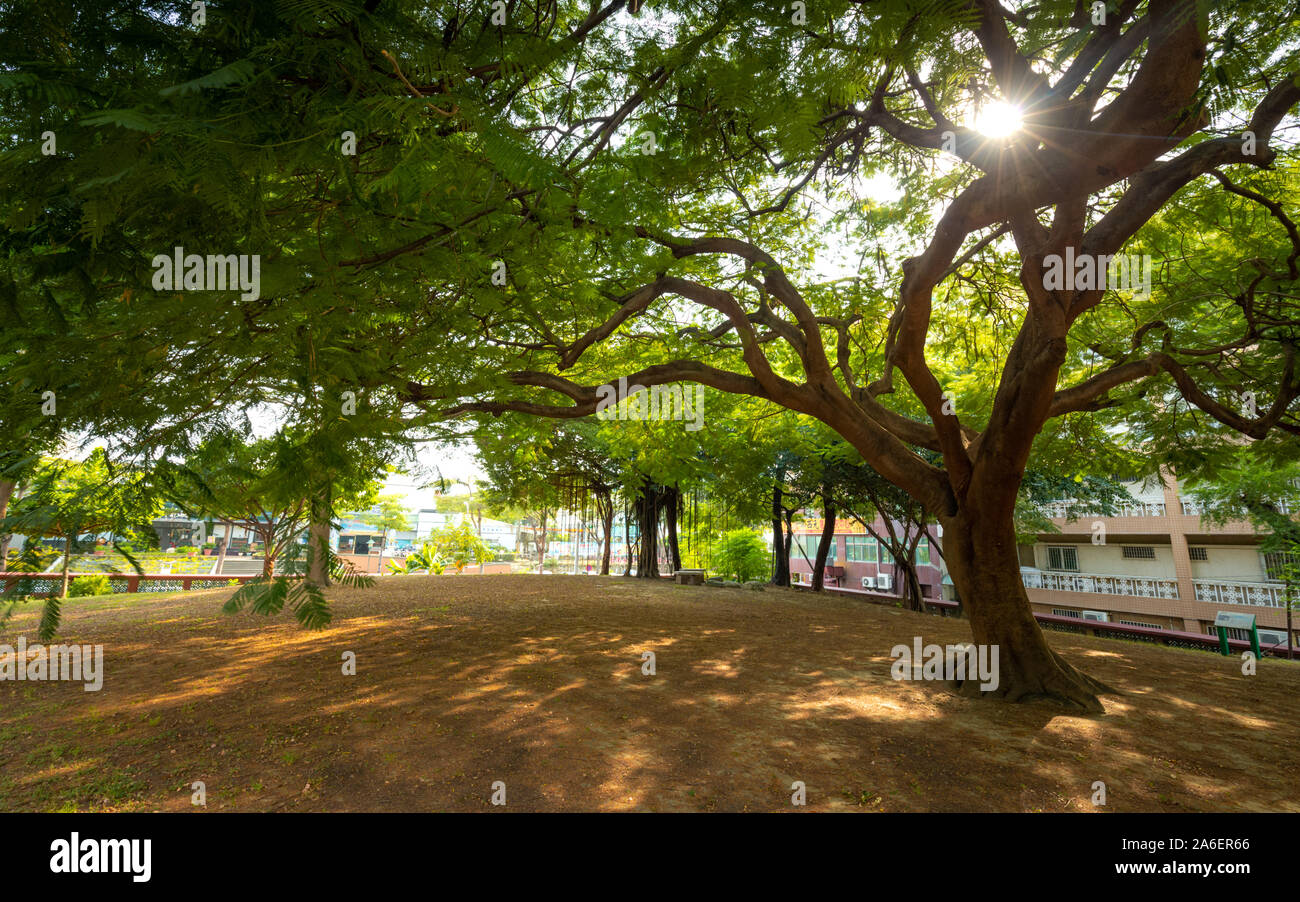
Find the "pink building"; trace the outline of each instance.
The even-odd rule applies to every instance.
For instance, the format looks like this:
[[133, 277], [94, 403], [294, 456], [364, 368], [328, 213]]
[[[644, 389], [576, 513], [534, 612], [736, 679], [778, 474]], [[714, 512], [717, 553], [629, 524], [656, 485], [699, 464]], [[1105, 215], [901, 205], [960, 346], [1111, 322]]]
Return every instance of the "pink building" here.
[[[835, 585], [852, 589], [864, 589], [893, 594], [901, 594], [896, 568], [889, 550], [856, 521], [837, 519], [831, 551], [827, 560], [826, 586]], [[807, 518], [794, 526], [790, 562], [792, 582], [806, 585], [811, 583], [812, 571], [824, 522], [817, 518]], [[923, 535], [916, 549], [916, 568], [923, 598], [942, 598], [939, 553], [931, 545], [930, 538]], [[877, 520], [871, 527], [881, 536], [889, 535], [882, 520]], [[937, 534], [937, 527], [930, 526], [930, 534]]]

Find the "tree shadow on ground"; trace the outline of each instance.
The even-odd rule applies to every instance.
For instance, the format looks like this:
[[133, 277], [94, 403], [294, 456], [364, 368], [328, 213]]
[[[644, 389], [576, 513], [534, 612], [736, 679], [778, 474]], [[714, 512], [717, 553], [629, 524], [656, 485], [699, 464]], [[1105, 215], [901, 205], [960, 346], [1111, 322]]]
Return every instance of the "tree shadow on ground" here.
[[[959, 698], [937, 684], [895, 681], [889, 672], [893, 645], [969, 641], [965, 622], [806, 593], [685, 587], [614, 578], [539, 576], [383, 578], [374, 589], [334, 591], [335, 624], [321, 633], [304, 632], [282, 618], [219, 614], [223, 591], [69, 610], [62, 642], [103, 643], [107, 668], [103, 692], [84, 693], [80, 685], [0, 683], [0, 809], [191, 809], [192, 783], [205, 782], [209, 810], [490, 810], [494, 783], [506, 784], [506, 810], [791, 811], [792, 784], [803, 782], [810, 810], [931, 811], [1093, 810], [1094, 783], [1106, 783], [1107, 810], [1298, 810], [1295, 735], [1285, 716], [1300, 686], [1300, 666], [1264, 659], [1255, 677], [1242, 676], [1236, 658], [1065, 634], [1048, 634], [1052, 645], [1074, 663], [1125, 693], [1104, 698], [1106, 716], [1077, 718], [1046, 707]], [[19, 616], [0, 642], [34, 629]], [[346, 652], [356, 655], [356, 675], [343, 674]], [[654, 652], [654, 674], [644, 672], [646, 652]]]

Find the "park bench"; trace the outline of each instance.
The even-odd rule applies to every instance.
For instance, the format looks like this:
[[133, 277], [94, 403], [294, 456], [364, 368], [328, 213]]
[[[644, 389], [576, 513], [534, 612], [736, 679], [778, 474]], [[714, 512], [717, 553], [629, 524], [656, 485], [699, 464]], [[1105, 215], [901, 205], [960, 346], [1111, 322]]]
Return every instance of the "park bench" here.
[[675, 583], [683, 585], [703, 585], [705, 578], [705, 570], [701, 569], [682, 569], [674, 571], [674, 579]]

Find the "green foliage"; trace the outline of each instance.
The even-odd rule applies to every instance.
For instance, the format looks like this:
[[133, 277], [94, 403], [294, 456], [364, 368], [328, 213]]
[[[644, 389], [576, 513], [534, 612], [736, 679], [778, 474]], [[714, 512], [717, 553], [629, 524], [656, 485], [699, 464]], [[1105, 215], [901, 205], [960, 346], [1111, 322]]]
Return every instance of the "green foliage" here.
[[491, 559], [491, 552], [487, 545], [474, 531], [468, 522], [464, 521], [457, 525], [436, 530], [430, 536], [427, 544], [433, 548], [436, 557], [449, 561], [459, 575], [470, 562], [484, 562]]
[[48, 459], [41, 462], [26, 482], [24, 495], [10, 506], [10, 511], [0, 524], [0, 531], [19, 533], [30, 537], [77, 538], [91, 533], [108, 532], [125, 533], [143, 521], [148, 522], [161, 511], [161, 501], [147, 483], [147, 474], [139, 469], [114, 465], [102, 448], [96, 450], [84, 461]]
[[[316, 630], [329, 626], [332, 617], [323, 588], [305, 579], [310, 569], [313, 557], [319, 551], [310, 544], [294, 543], [285, 554], [282, 574], [269, 579], [261, 578], [244, 583], [223, 606], [223, 611], [230, 615], [247, 607], [255, 613], [271, 616], [277, 614], [287, 605], [301, 627]], [[332, 583], [349, 588], [368, 588], [374, 586], [374, 579], [359, 572], [349, 563], [325, 548], [326, 564]]]
[[436, 545], [431, 541], [425, 541], [420, 548], [410, 550], [400, 564], [392, 559], [387, 563], [392, 574], [408, 574], [431, 573], [437, 575], [441, 574], [445, 569], [446, 565], [440, 556]]
[[80, 597], [102, 595], [112, 593], [109, 577], [105, 574], [95, 574], [76, 577], [71, 582], [68, 593], [70, 597]]
[[724, 533], [713, 549], [712, 560], [712, 569], [721, 575], [740, 581], [759, 579], [767, 573], [769, 566], [769, 552], [758, 534], [748, 530], [738, 529]]
[[1212, 475], [1193, 476], [1189, 481], [1190, 495], [1204, 506], [1202, 519], [1221, 527], [1231, 521], [1246, 521], [1253, 527], [1260, 541], [1260, 552], [1279, 554], [1278, 576], [1290, 585], [1300, 586], [1300, 460], [1276, 460], [1267, 449], [1254, 447], [1239, 455], [1234, 464], [1214, 471]]
[[374, 510], [361, 513], [357, 518], [362, 522], [381, 530], [385, 544], [389, 530], [402, 530], [407, 528], [409, 521], [405, 506], [399, 495], [381, 495], [376, 501]]

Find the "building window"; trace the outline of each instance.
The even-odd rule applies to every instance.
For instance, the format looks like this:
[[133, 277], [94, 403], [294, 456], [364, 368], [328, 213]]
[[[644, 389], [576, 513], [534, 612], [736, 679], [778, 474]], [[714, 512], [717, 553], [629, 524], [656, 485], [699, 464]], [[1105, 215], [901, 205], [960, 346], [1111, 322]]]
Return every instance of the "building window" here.
[[1208, 552], [1206, 547], [1189, 547], [1189, 555], [1191, 560], [1196, 561], [1208, 561]]
[[877, 546], [874, 538], [864, 535], [850, 535], [845, 537], [846, 549], [846, 558], [848, 562], [871, 563], [877, 563]]
[[1300, 572], [1300, 554], [1283, 552], [1272, 552], [1264, 555], [1264, 562], [1267, 578], [1271, 580], [1286, 580], [1288, 571], [1292, 574], [1293, 581]]
[[[817, 551], [820, 540], [820, 535], [794, 535], [795, 556], [801, 559], [805, 558], [810, 565], [815, 564]], [[832, 565], [836, 562], [837, 542], [833, 538], [829, 549], [826, 564]]]
[[1054, 570], [1079, 571], [1077, 556], [1077, 549], [1073, 546], [1047, 546], [1048, 564], [1047, 569]]
[[1120, 619], [1118, 622], [1125, 625], [1154, 629], [1164, 629], [1160, 625], [1144, 622]]
[[1131, 559], [1154, 560], [1156, 556], [1153, 547], [1145, 546], [1123, 546], [1122, 551], [1122, 557], [1125, 559]]
[[928, 536], [922, 536], [919, 541], [916, 548], [916, 562], [920, 565], [927, 565], [931, 564], [929, 540]]
[[1052, 613], [1057, 616], [1072, 617], [1072, 618], [1081, 619], [1081, 614], [1078, 610], [1064, 609], [1057, 609], [1053, 608]]

